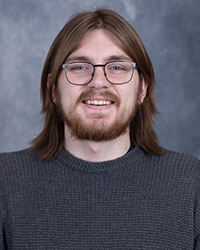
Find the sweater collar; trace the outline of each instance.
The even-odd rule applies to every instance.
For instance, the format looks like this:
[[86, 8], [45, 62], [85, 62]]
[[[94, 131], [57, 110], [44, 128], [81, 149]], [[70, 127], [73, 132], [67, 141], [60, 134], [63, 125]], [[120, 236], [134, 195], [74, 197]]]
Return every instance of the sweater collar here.
[[61, 164], [66, 166], [74, 170], [80, 171], [91, 172], [110, 172], [117, 171], [117, 169], [125, 167], [128, 165], [134, 165], [139, 161], [145, 157], [146, 153], [142, 150], [136, 146], [136, 147], [131, 150], [123, 156], [112, 160], [100, 162], [92, 162], [83, 160], [74, 156], [70, 153], [64, 148], [63, 147], [61, 151], [55, 160], [59, 161]]

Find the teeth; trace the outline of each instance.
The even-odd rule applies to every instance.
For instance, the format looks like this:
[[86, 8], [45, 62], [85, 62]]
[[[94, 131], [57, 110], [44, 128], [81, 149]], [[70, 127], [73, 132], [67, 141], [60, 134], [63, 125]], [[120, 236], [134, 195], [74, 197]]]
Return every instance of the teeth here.
[[87, 104], [92, 105], [102, 106], [100, 105], [109, 105], [113, 103], [111, 101], [99, 100], [88, 100], [84, 102]]

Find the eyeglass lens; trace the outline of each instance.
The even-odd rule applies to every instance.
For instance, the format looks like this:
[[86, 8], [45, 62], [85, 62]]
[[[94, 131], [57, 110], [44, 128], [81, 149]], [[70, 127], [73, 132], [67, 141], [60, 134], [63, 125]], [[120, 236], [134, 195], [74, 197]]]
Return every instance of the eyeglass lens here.
[[104, 67], [104, 72], [106, 77], [108, 81], [114, 84], [121, 84], [129, 82], [131, 80], [133, 72], [133, 65], [129, 62], [119, 61], [115, 61], [117, 62], [110, 62], [104, 65], [92, 65], [91, 63], [79, 62], [74, 62], [68, 63], [65, 67], [65, 71], [67, 79], [70, 83], [80, 85], [87, 84], [92, 80], [95, 70], [96, 67]]

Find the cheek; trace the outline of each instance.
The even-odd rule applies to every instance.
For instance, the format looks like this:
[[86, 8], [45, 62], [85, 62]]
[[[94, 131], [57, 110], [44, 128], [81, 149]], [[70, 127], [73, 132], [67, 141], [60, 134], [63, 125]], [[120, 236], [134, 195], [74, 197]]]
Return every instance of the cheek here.
[[77, 101], [78, 101], [81, 94], [84, 91], [81, 86], [77, 86], [71, 85], [68, 84], [68, 86], [59, 90], [60, 94], [60, 102], [64, 110], [74, 112], [76, 108], [78, 110], [80, 106], [81, 105], [77, 105]]
[[137, 109], [139, 101], [139, 93], [138, 88], [132, 87], [132, 89], [131, 87], [127, 93], [126, 91], [126, 95], [123, 96], [123, 105], [121, 110], [122, 112], [127, 114], [128, 115], [133, 113]]
[[138, 85], [134, 84], [136, 83], [131, 82], [130, 85], [126, 86], [129, 87], [125, 89], [121, 89], [119, 92], [121, 97], [121, 101], [126, 105], [128, 106], [132, 106], [136, 101], [138, 97]]

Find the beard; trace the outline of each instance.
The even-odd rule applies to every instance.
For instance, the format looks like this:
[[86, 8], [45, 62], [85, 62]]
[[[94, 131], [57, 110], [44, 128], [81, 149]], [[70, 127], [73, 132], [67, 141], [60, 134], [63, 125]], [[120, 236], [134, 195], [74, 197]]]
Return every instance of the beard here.
[[[123, 111], [119, 114], [117, 116], [114, 121], [110, 124], [107, 123], [106, 119], [104, 114], [99, 114], [93, 115], [90, 121], [88, 122], [82, 119], [80, 115], [76, 111], [77, 106], [85, 99], [95, 94], [95, 91], [91, 90], [81, 94], [76, 103], [74, 107], [72, 107], [66, 115], [61, 104], [59, 93], [57, 93], [57, 101], [56, 106], [59, 117], [70, 130], [71, 136], [77, 139], [82, 140], [86, 140], [98, 142], [107, 141], [113, 140], [127, 132], [130, 126], [131, 122], [133, 122], [136, 113], [138, 109], [139, 91], [138, 87], [136, 98], [131, 111], [129, 111], [129, 114]], [[114, 100], [117, 110], [119, 107], [121, 102], [119, 98], [114, 95], [106, 91], [102, 93], [101, 92], [101, 96], [111, 98], [109, 99]]]

